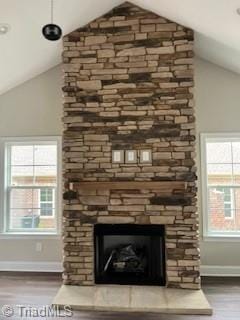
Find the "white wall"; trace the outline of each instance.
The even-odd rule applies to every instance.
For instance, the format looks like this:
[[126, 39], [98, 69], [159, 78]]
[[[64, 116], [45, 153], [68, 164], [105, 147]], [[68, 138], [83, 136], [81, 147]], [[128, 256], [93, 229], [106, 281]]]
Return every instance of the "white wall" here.
[[[199, 134], [202, 132], [240, 132], [240, 75], [230, 72], [215, 65], [199, 59], [196, 59], [195, 64], [195, 91], [196, 113], [198, 140], [197, 152], [198, 158], [199, 196], [198, 206], [200, 214], [200, 218], [202, 217], [200, 175], [200, 155]], [[212, 266], [233, 266], [240, 275], [240, 259], [239, 248], [240, 242], [228, 241], [221, 241], [201, 241], [201, 261], [203, 265]], [[231, 271], [230, 268], [225, 268], [226, 272]]]
[[[41, 75], [13, 89], [0, 97], [0, 136], [57, 135], [61, 135], [61, 115], [62, 111], [61, 98], [61, 71], [60, 67], [56, 67]], [[195, 89], [196, 111], [197, 126], [198, 138], [200, 132], [217, 132], [240, 131], [240, 75], [235, 74], [212, 64], [196, 58], [195, 69]], [[8, 263], [2, 263], [5, 261], [25, 261], [52, 262], [52, 267], [54, 267], [56, 262], [61, 262], [61, 243], [60, 239], [31, 239], [4, 239], [0, 238], [0, 271], [3, 266], [7, 267]], [[201, 241], [201, 260], [203, 265], [210, 266], [224, 266], [232, 266], [236, 268], [240, 265], [239, 242], [213, 241], [209, 242]], [[36, 243], [40, 241], [43, 245], [43, 252], [36, 252]], [[201, 217], [201, 194], [199, 190], [199, 211]], [[200, 151], [199, 142], [197, 148], [198, 162], [198, 168]]]
[[60, 65], [32, 79], [0, 96], [0, 136], [49, 135], [61, 135], [61, 124], [62, 104], [61, 99], [62, 95], [61, 90], [61, 80], [62, 78]]
[[[0, 137], [17, 136], [61, 135], [62, 131], [61, 121], [62, 113], [61, 72], [61, 68], [58, 66], [15, 88], [0, 96]], [[50, 237], [46, 239], [39, 237], [37, 238], [33, 236], [29, 239], [18, 237], [15, 239], [10, 239], [0, 235], [0, 269], [14, 268], [15, 264], [11, 261], [38, 262], [52, 262], [48, 265], [53, 269], [57, 266], [55, 262], [61, 262], [61, 242], [60, 237]], [[42, 251], [37, 253], [36, 248], [37, 241], [42, 243]], [[43, 269], [48, 266], [37, 263], [36, 268]], [[17, 268], [24, 268], [24, 264], [18, 264]]]

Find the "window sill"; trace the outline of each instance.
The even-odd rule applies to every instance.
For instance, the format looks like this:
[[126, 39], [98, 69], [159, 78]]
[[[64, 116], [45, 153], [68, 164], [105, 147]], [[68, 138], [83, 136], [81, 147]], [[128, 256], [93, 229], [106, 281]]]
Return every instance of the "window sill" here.
[[4, 233], [0, 233], [0, 239], [4, 240], [17, 239], [38, 239], [54, 239], [59, 240], [61, 239], [61, 235], [58, 233], [28, 233], [20, 232], [22, 233], [10, 232], [6, 232]]
[[202, 237], [202, 242], [240, 242], [240, 234], [238, 235], [234, 234], [230, 235], [222, 234], [216, 234], [212, 235], [207, 235]]

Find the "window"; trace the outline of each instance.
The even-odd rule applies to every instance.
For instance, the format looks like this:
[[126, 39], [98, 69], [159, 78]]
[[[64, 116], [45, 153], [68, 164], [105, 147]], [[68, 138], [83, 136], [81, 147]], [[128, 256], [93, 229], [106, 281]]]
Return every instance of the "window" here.
[[24, 233], [56, 233], [58, 229], [58, 222], [56, 212], [59, 208], [59, 177], [58, 173], [59, 171], [58, 158], [60, 139], [53, 137], [46, 138], [36, 138], [27, 140], [26, 138], [20, 139], [6, 139], [2, 144], [2, 150], [4, 154], [4, 158], [5, 162], [4, 169], [4, 209], [5, 215], [3, 232]]
[[224, 215], [225, 219], [230, 219], [234, 217], [234, 214], [233, 216], [235, 206], [234, 195], [233, 189], [232, 189], [228, 187], [218, 187], [217, 189], [216, 187], [216, 192], [219, 192], [221, 196], [222, 199], [219, 201], [223, 202]]
[[54, 190], [52, 189], [44, 189], [40, 190], [40, 197], [39, 195], [40, 201], [40, 216], [42, 217], [46, 216], [47, 217], [52, 217], [54, 214], [54, 208], [55, 204], [54, 197]]
[[240, 236], [240, 135], [234, 134], [236, 135], [226, 133], [226, 134], [201, 134], [202, 184], [203, 208], [204, 236]]

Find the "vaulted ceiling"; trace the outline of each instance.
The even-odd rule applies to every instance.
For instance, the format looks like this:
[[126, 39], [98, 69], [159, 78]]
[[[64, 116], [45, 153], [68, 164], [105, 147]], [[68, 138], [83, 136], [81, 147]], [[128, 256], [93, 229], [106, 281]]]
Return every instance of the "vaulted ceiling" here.
[[[6, 35], [0, 35], [0, 94], [45, 71], [61, 62], [61, 41], [55, 42], [50, 42], [44, 39], [41, 34], [41, 29], [43, 25], [50, 22], [50, 0], [0, 0], [0, 23], [8, 23], [12, 27]], [[235, 12], [240, 5], [240, 0], [203, 0], [199, 1], [189, 0], [131, 0], [136, 4], [174, 21], [194, 29], [196, 33], [195, 51], [198, 56], [231, 70], [240, 73], [240, 16]], [[108, 11], [113, 7], [124, 1], [118, 0], [54, 0], [54, 21], [61, 26], [65, 34], [85, 24]]]

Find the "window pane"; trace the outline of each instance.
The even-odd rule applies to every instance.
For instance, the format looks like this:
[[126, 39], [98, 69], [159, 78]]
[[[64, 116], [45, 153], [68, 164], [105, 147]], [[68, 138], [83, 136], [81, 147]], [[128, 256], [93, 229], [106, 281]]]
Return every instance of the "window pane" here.
[[39, 228], [49, 230], [47, 229], [52, 229], [56, 228], [56, 219], [54, 217], [54, 213], [52, 218], [52, 216], [40, 216]]
[[227, 210], [225, 207], [225, 213], [224, 211], [225, 217], [225, 218], [229, 218], [233, 217], [234, 211], [229, 208]]
[[218, 185], [232, 184], [232, 164], [208, 164], [207, 167], [208, 180], [208, 184]]
[[56, 165], [57, 155], [57, 149], [56, 145], [35, 145], [34, 148], [34, 160], [35, 158], [34, 164], [37, 165]]
[[27, 146], [19, 145], [21, 146], [16, 145], [11, 147], [11, 165], [33, 165], [33, 146]]
[[53, 189], [41, 189], [41, 193], [40, 197], [41, 201], [40, 199], [41, 202], [46, 201], [44, 202], [49, 201], [53, 201]]
[[233, 176], [234, 182], [235, 184], [239, 184], [240, 186], [240, 164], [233, 164]]
[[[240, 188], [235, 188], [234, 191], [235, 209], [238, 210], [240, 209]], [[240, 218], [238, 219], [240, 220]], [[240, 221], [238, 222], [240, 223]]]
[[10, 192], [10, 208], [24, 208], [26, 209], [39, 208], [39, 190], [37, 189], [12, 189]]
[[9, 221], [10, 230], [21, 230], [25, 229], [25, 231], [32, 230], [30, 229], [38, 230], [38, 228], [41, 232], [43, 229], [52, 229], [56, 228], [56, 225], [55, 218], [51, 217], [43, 217], [43, 219], [40, 215], [40, 210], [29, 210], [17, 209], [14, 209], [10, 210], [10, 223]]
[[56, 185], [56, 166], [36, 166], [34, 167], [35, 175], [35, 185], [47, 186], [50, 185]]
[[38, 210], [34, 210], [30, 209], [26, 210], [22, 209], [12, 209], [10, 212], [10, 229], [34, 229], [39, 228], [40, 217], [39, 214]]
[[46, 194], [45, 190], [41, 190], [40, 199], [40, 201], [46, 201]]
[[218, 210], [223, 212], [224, 208], [224, 196], [223, 189], [221, 190], [218, 189], [220, 188], [210, 188], [209, 191], [209, 198], [208, 203], [209, 201], [209, 206], [212, 210], [212, 208], [218, 209]]
[[210, 187], [209, 190], [208, 200], [209, 210], [209, 225], [210, 231], [227, 232], [231, 232], [240, 231], [240, 212], [239, 208], [240, 202], [240, 188], [219, 188]]
[[232, 165], [230, 164], [208, 164], [207, 169], [208, 167], [208, 174], [211, 175], [211, 174], [218, 175], [231, 175], [232, 173]]
[[216, 142], [212, 143], [207, 143], [207, 163], [231, 163], [232, 161], [232, 155], [231, 146], [231, 142]]
[[56, 185], [56, 166], [34, 166], [36, 167], [28, 166], [12, 166], [11, 169], [11, 185], [14, 186], [22, 186], [37, 185], [41, 186]]
[[34, 176], [33, 178], [34, 167], [32, 166], [12, 166], [11, 169], [11, 185], [14, 186], [24, 186], [33, 185], [34, 183]]
[[40, 210], [41, 216], [53, 216], [53, 210], [54, 212], [53, 205], [54, 204], [47, 203], [43, 203], [41, 204], [41, 208]]
[[240, 142], [232, 142], [232, 146], [233, 158], [233, 162], [235, 163], [239, 163], [240, 165]]

